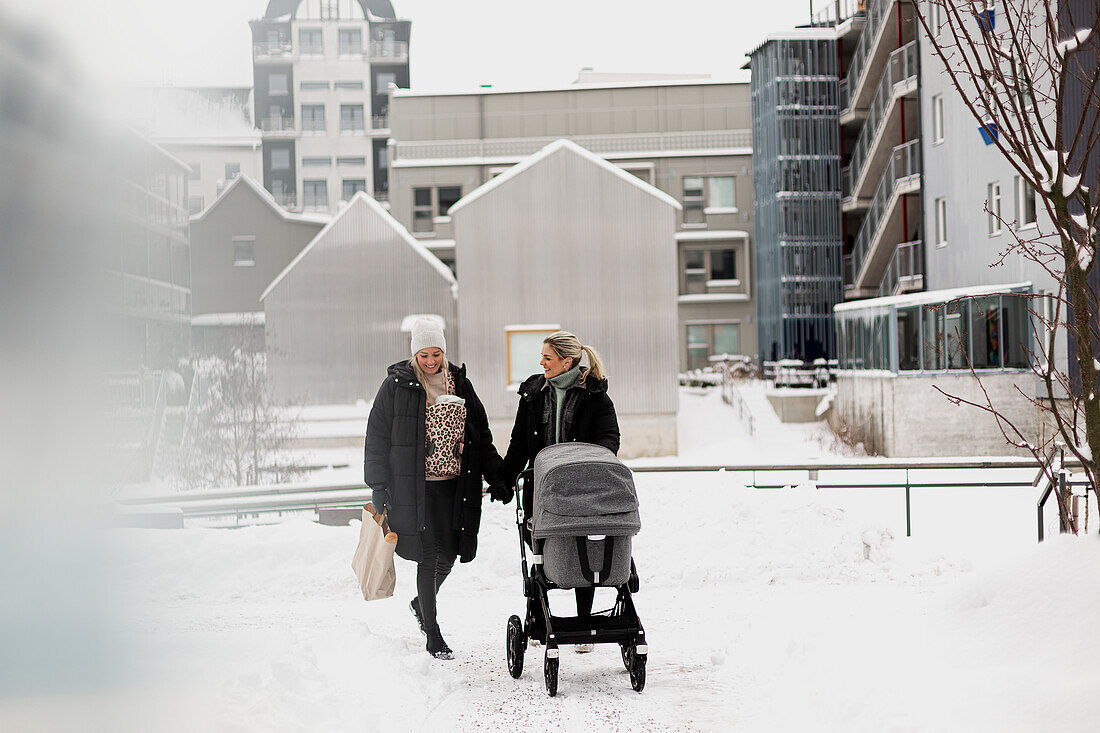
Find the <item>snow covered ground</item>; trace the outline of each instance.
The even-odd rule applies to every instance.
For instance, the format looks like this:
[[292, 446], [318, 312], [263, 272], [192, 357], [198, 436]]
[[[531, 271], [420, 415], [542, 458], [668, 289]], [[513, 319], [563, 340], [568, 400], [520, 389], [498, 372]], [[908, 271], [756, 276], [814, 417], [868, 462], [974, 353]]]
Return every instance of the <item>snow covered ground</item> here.
[[[642, 731], [1095, 731], [1098, 723], [1090, 704], [1100, 691], [1100, 542], [1095, 502], [1090, 508], [1091, 538], [1058, 537], [1036, 546], [1034, 489], [969, 489], [914, 492], [914, 538], [905, 538], [903, 498], [889, 490], [746, 489], [743, 474], [723, 473], [638, 473], [643, 525], [634, 553], [643, 586], [635, 598], [651, 646], [645, 692], [633, 693], [615, 646], [600, 646], [589, 656], [563, 650], [558, 697], [546, 697], [541, 672], [542, 648], [531, 647], [521, 680], [509, 677], [504, 660], [504, 622], [523, 609], [513, 505], [486, 504], [478, 559], [457, 567], [440, 594], [440, 623], [457, 657], [450, 662], [430, 659], [406, 605], [414, 593], [414, 565], [399, 560], [395, 598], [365, 604], [349, 567], [359, 527], [324, 527], [302, 519], [242, 529], [120, 530], [110, 535], [127, 601], [118, 619], [125, 632], [125, 674], [106, 683], [89, 706], [53, 699], [0, 702], [0, 729], [23, 730], [29, 720], [63, 720], [80, 710], [80, 730], [276, 731], [465, 730]], [[783, 426], [759, 409], [754, 437], [714, 392], [683, 392], [680, 462], [760, 463], [846, 456], [823, 425]], [[551, 600], [564, 612], [571, 608], [571, 592]], [[750, 388], [744, 399], [763, 400]]]

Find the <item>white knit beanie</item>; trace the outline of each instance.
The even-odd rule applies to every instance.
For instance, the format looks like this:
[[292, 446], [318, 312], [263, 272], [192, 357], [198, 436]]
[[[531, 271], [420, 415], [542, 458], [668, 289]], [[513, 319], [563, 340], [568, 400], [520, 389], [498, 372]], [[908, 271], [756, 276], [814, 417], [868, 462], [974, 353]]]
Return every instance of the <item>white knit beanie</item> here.
[[427, 348], [437, 348], [446, 353], [446, 343], [442, 325], [436, 319], [426, 318], [419, 318], [413, 323], [411, 333], [411, 352], [414, 356], [420, 351]]

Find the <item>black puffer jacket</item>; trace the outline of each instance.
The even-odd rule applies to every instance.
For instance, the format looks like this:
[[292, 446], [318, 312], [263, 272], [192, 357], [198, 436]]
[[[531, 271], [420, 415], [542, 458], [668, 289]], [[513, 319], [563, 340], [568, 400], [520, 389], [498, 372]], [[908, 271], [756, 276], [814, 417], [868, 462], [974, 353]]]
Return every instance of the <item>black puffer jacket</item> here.
[[[367, 424], [365, 448], [364, 479], [368, 487], [388, 489], [390, 495], [389, 520], [391, 527], [398, 535], [397, 553], [408, 560], [420, 561], [422, 552], [419, 533], [426, 529], [425, 508], [426, 393], [406, 360], [389, 366], [387, 378], [378, 390]], [[456, 395], [465, 399], [467, 414], [460, 474], [458, 478], [453, 521], [459, 537], [459, 548], [454, 548], [462, 562], [470, 562], [475, 556], [482, 509], [482, 476], [491, 482], [502, 481], [502, 459], [493, 444], [485, 411], [466, 375], [466, 368], [448, 364], [454, 381]]]
[[[530, 376], [519, 388], [520, 401], [504, 465], [504, 477], [509, 486], [514, 486], [517, 477], [543, 447], [554, 442], [555, 392], [542, 374]], [[601, 445], [617, 453], [620, 445], [620, 434], [614, 405], [607, 392], [608, 380], [589, 376], [577, 382], [566, 391], [561, 416], [561, 442], [585, 442]]]

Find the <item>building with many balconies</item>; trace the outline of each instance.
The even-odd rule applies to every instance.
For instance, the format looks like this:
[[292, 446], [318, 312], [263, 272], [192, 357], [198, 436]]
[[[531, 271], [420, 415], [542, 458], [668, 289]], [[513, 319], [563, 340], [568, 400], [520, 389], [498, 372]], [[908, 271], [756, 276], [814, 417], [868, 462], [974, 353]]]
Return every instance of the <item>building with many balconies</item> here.
[[410, 21], [396, 19], [390, 0], [270, 0], [263, 18], [252, 22], [255, 116], [263, 136], [263, 185], [281, 205], [296, 211], [334, 213], [361, 190], [383, 201], [388, 195], [389, 87], [408, 88]]

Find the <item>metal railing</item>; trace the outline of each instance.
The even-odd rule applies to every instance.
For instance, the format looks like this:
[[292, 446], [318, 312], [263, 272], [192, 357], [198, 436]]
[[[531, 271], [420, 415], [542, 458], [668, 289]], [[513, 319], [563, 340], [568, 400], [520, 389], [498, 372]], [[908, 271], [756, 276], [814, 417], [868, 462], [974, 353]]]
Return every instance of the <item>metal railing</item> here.
[[371, 117], [372, 125], [372, 130], [381, 130], [388, 129], [388, 115], [375, 115]]
[[[1030, 458], [992, 460], [931, 460], [925, 461], [881, 459], [842, 463], [651, 466], [642, 465], [630, 466], [633, 473], [736, 473], [746, 475], [744, 486], [761, 490], [778, 490], [807, 483], [819, 490], [857, 490], [866, 489], [905, 490], [906, 536], [912, 536], [912, 492], [919, 489], [982, 488], [1029, 488], [1035, 485], [1032, 477], [1036, 462]], [[261, 523], [263, 515], [317, 511], [321, 509], [360, 507], [371, 498], [371, 490], [361, 484], [317, 486], [299, 483], [174, 494], [121, 500], [117, 502], [127, 512], [178, 510], [185, 520], [220, 519], [235, 526]], [[1010, 476], [962, 477], [964, 473], [995, 470], [1014, 470]], [[858, 481], [868, 471], [897, 472], [897, 477], [884, 480], [881, 476]], [[952, 471], [950, 480], [922, 473]], [[789, 474], [804, 474], [805, 479], [793, 478]], [[828, 474], [828, 481], [822, 481], [822, 474]]]
[[748, 430], [750, 436], [755, 434], [755, 421], [752, 413], [736, 385], [732, 372], [726, 365], [721, 365], [722, 380], [721, 385], [722, 400], [738, 411], [738, 417], [747, 424]]
[[122, 311], [147, 315], [155, 314], [164, 315], [185, 316], [189, 318], [191, 293], [189, 288], [164, 281], [124, 272], [108, 271], [106, 275], [108, 291], [108, 302]]
[[887, 267], [883, 280], [879, 288], [878, 296], [892, 296], [900, 285], [911, 284], [919, 278], [923, 279], [923, 262], [924, 250], [922, 240], [915, 240], [898, 244]]
[[920, 140], [916, 139], [895, 147], [883, 175], [858, 234], [853, 251], [853, 285], [855, 277], [862, 269], [881, 226], [889, 203], [899, 182], [921, 174]]
[[296, 132], [295, 123], [295, 118], [292, 116], [270, 117], [261, 119], [261, 130], [264, 132]]
[[854, 16], [864, 14], [865, 0], [830, 0], [825, 6], [812, 15], [811, 25], [818, 26], [832, 26], [843, 22]]
[[[752, 130], [691, 131], [658, 133], [636, 133], [566, 136], [575, 143], [597, 154], [624, 153], [643, 151], [713, 150], [736, 149], [752, 150]], [[559, 136], [476, 139], [429, 141], [397, 141], [395, 160], [472, 158], [491, 157], [524, 157], [534, 153], [556, 140]]]
[[[1045, 521], [1044, 512], [1046, 503], [1052, 495], [1056, 495], [1059, 506], [1059, 532], [1063, 534], [1078, 531], [1080, 519], [1078, 499], [1081, 495], [1087, 496], [1088, 490], [1092, 489], [1100, 503], [1100, 495], [1088, 480], [1071, 481], [1069, 467], [1081, 467], [1080, 462], [1075, 460], [1067, 463], [1065, 446], [1058, 442], [1047, 456], [1032, 483], [1036, 487], [1043, 486], [1036, 505], [1038, 542], [1043, 542], [1045, 538]], [[1082, 494], [1074, 493], [1074, 487], [1084, 489]], [[1056, 459], [1058, 467], [1053, 467]]]
[[[850, 102], [850, 97], [846, 93], [859, 87], [863, 76], [868, 70], [866, 67], [871, 49], [879, 34], [883, 19], [895, 0], [870, 0], [866, 7], [866, 24], [858, 41], [845, 77], [846, 89], [844, 101]], [[842, 114], [848, 108], [842, 104], [840, 110]]]
[[389, 40], [383, 40], [381, 41], [371, 41], [369, 45], [369, 55], [371, 61], [389, 61], [402, 62], [408, 60], [408, 43], [403, 41]]
[[855, 195], [855, 184], [865, 176], [868, 162], [872, 159], [871, 150], [886, 123], [887, 117], [886, 113], [893, 101], [898, 86], [906, 82], [916, 80], [918, 59], [916, 42], [913, 41], [891, 53], [890, 59], [868, 112], [867, 117], [857, 139], [848, 167], [850, 177], [848, 195]]
[[297, 207], [297, 198], [295, 193], [285, 193], [280, 195], [273, 194], [273, 197], [278, 205], [284, 208], [292, 209]]
[[255, 43], [253, 47], [254, 58], [269, 58], [276, 57], [281, 59], [285, 59], [293, 55], [293, 47], [290, 41], [283, 40], [275, 42], [267, 42]]

